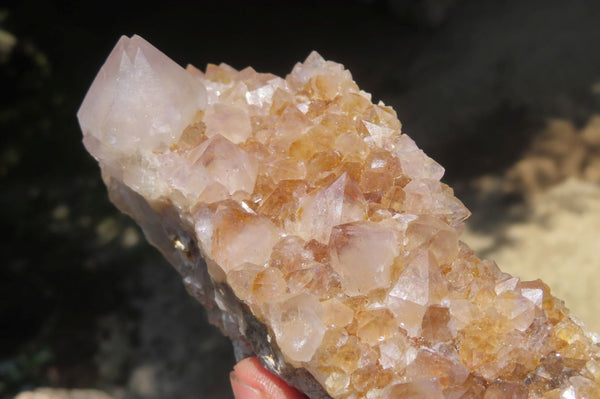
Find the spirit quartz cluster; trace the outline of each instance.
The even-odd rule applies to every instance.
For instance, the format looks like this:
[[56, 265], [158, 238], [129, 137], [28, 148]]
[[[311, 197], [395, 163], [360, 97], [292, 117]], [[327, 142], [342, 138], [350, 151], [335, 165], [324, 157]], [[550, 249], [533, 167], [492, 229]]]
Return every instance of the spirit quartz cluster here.
[[403, 398], [567, 399], [600, 397], [600, 367], [597, 336], [586, 331], [542, 281], [524, 281], [500, 271], [493, 261], [479, 259], [459, 238], [463, 221], [470, 213], [441, 180], [444, 169], [424, 154], [402, 130], [394, 111], [358, 88], [349, 71], [313, 52], [304, 63], [297, 64], [285, 79], [248, 68], [238, 71], [227, 65], [209, 65], [204, 73], [190, 65], [185, 70], [138, 36], [121, 38], [90, 88], [78, 114], [87, 150], [98, 160], [112, 201], [141, 225], [147, 237], [181, 273], [188, 290], [206, 306], [211, 320], [233, 339], [237, 357], [258, 355], [264, 365], [313, 398]]

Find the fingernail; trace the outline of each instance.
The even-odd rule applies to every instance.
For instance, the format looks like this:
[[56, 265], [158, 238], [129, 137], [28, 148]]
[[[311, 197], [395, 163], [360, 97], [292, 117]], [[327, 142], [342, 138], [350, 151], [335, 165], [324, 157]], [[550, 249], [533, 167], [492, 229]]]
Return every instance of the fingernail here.
[[263, 399], [263, 396], [261, 392], [255, 388], [249, 385], [237, 376], [234, 370], [230, 374], [230, 379], [235, 399]]

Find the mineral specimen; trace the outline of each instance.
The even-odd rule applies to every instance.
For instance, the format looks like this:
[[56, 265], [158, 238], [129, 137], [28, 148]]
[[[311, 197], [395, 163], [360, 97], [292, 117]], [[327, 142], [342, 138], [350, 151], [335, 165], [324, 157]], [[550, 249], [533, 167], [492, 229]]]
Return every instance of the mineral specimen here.
[[147, 237], [179, 271], [190, 293], [207, 307], [211, 321], [233, 339], [237, 358], [256, 354], [267, 367], [313, 398], [599, 398], [600, 367], [597, 336], [586, 331], [541, 281], [524, 281], [500, 271], [494, 262], [480, 259], [458, 238], [468, 211], [441, 180], [444, 169], [424, 154], [402, 130], [394, 111], [358, 88], [347, 69], [312, 52], [304, 63], [297, 64], [285, 79], [248, 68], [238, 71], [227, 65], [209, 65], [205, 72], [190, 66], [185, 70], [138, 36], [121, 38], [90, 88], [78, 114], [87, 150], [98, 160], [112, 201], [141, 225]]

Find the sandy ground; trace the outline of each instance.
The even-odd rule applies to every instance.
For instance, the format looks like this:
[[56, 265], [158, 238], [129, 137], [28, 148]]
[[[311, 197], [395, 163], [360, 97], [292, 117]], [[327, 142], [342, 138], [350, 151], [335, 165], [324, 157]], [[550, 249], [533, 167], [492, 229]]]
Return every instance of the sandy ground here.
[[510, 214], [526, 214], [525, 218], [506, 224], [503, 228], [496, 231], [477, 231], [469, 227], [461, 238], [483, 257], [495, 260], [502, 270], [526, 280], [532, 280], [540, 278], [551, 287], [553, 294], [564, 300], [570, 309], [593, 331], [600, 331], [600, 291], [597, 286], [600, 279], [600, 257], [598, 253], [600, 246], [600, 184], [570, 179], [544, 192], [536, 194], [530, 201], [527, 207], [521, 204], [505, 209], [495, 209], [509, 217]]

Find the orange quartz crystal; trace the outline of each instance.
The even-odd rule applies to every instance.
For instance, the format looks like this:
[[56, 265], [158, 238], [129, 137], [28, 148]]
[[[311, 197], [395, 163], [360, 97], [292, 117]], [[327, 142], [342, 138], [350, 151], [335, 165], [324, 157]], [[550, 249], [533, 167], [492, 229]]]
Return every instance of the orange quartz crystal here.
[[[501, 271], [494, 262], [480, 259], [459, 238], [463, 222], [470, 213], [441, 180], [444, 170], [404, 134], [394, 111], [358, 88], [347, 69], [313, 52], [284, 79], [248, 68], [238, 71], [226, 65], [210, 65], [204, 73], [193, 67], [182, 69], [138, 36], [122, 38], [93, 84], [79, 112], [86, 147], [98, 159], [114, 203], [141, 223], [148, 237], [182, 273], [189, 290], [218, 314], [211, 319], [228, 334], [249, 344], [238, 355], [259, 354], [265, 365], [302, 389], [306, 384], [284, 373], [283, 368], [307, 371], [318, 389], [304, 389], [312, 398], [404, 398], [567, 399], [599, 397], [598, 337], [586, 330], [542, 281], [522, 281]], [[248, 329], [249, 319], [264, 327]]]

